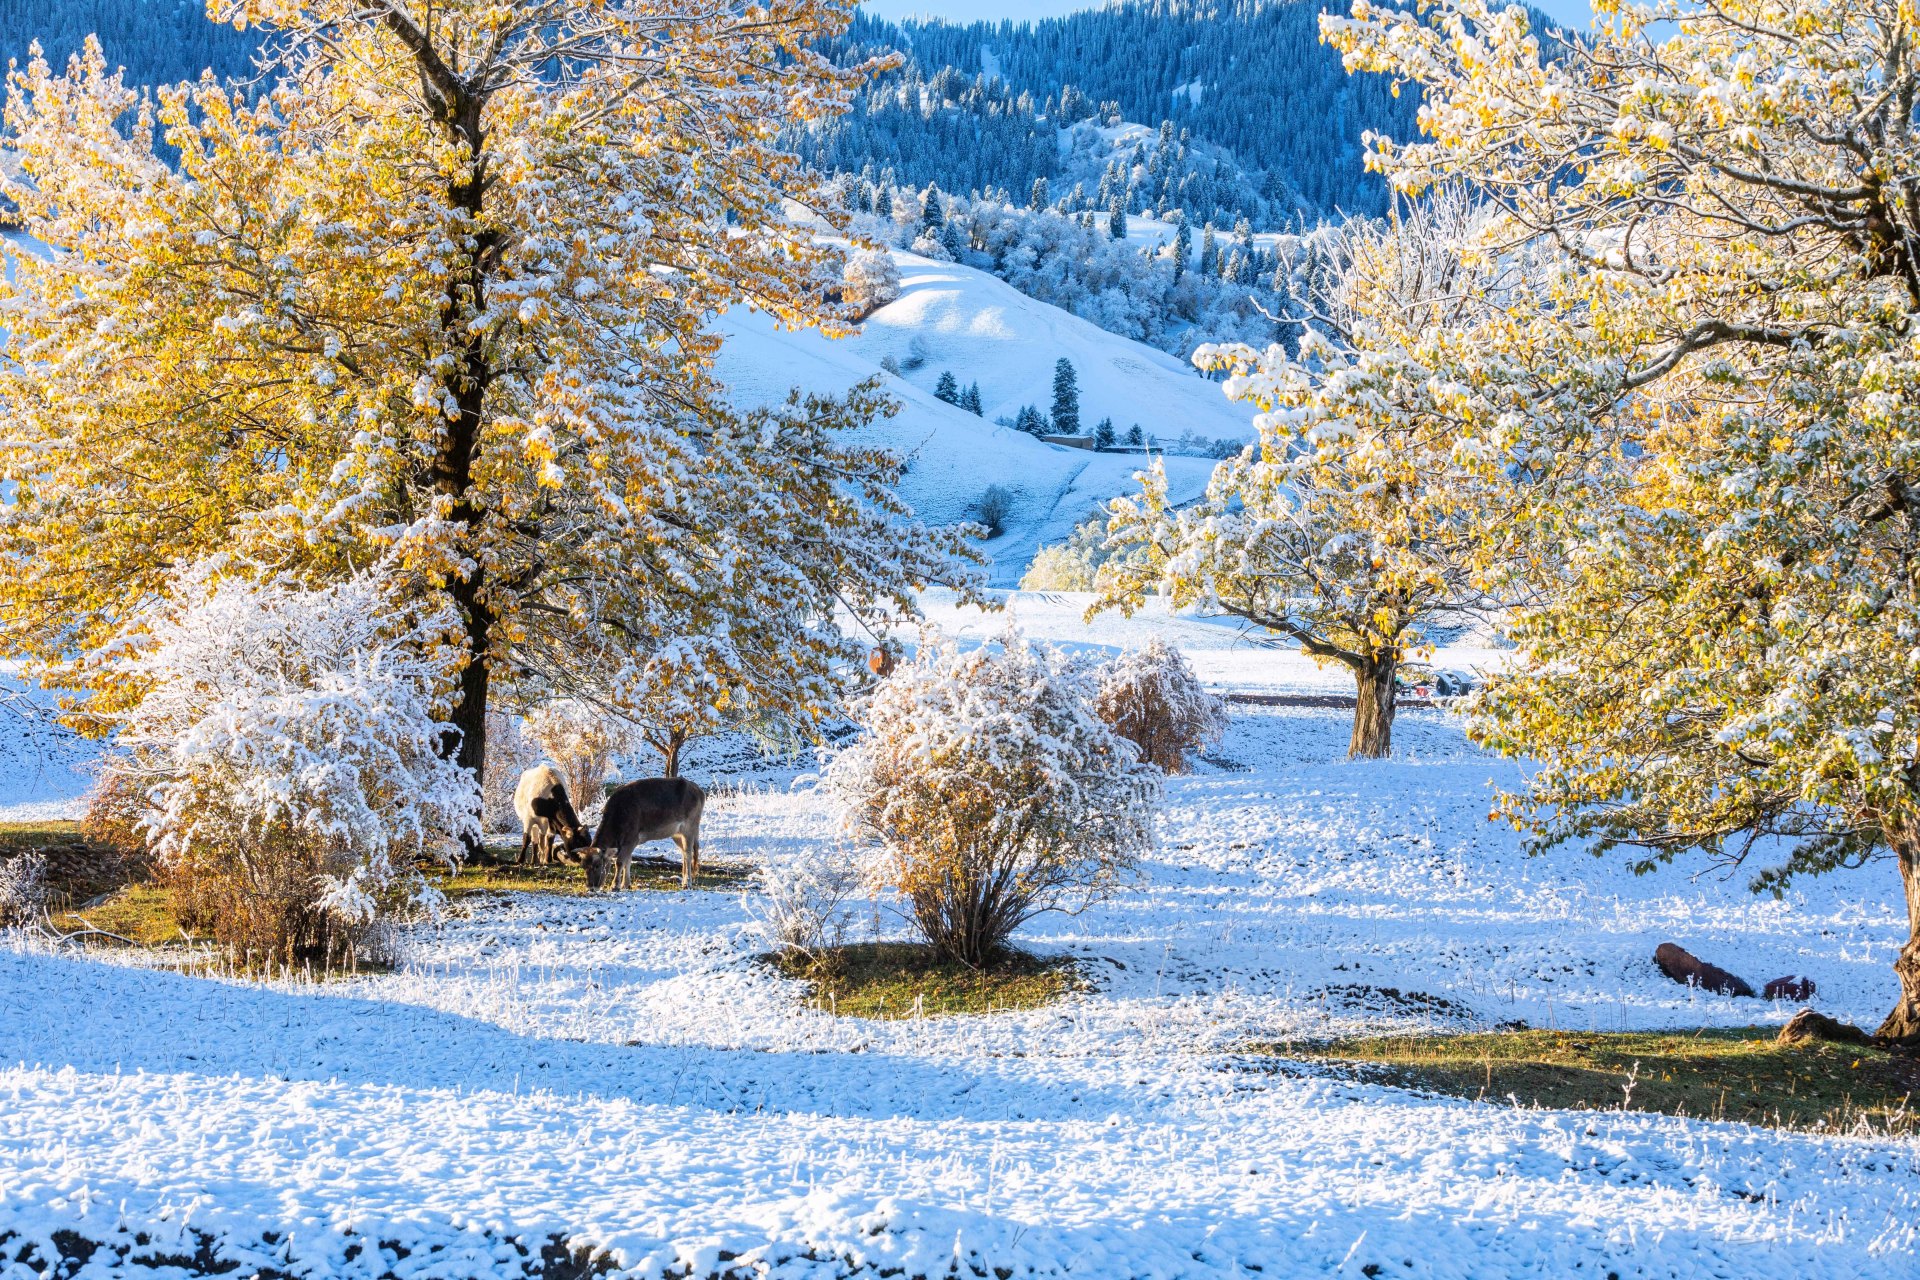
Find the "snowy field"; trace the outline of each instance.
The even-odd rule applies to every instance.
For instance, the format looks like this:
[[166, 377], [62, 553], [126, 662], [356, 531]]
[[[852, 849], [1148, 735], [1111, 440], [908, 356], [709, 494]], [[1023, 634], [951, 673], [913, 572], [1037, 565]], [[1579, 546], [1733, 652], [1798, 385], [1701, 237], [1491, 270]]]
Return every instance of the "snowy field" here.
[[[1920, 1267], [1920, 1145], [1887, 1139], [1817, 1137], [1651, 1115], [1566, 1113], [1472, 1104], [1312, 1075], [1306, 1066], [1243, 1054], [1245, 1044], [1367, 1030], [1531, 1025], [1604, 1029], [1780, 1022], [1790, 1008], [1692, 993], [1659, 977], [1648, 957], [1672, 937], [1752, 978], [1812, 975], [1823, 1011], [1871, 1023], [1893, 999], [1894, 873], [1873, 867], [1774, 901], [1674, 870], [1641, 879], [1576, 851], [1526, 859], [1513, 836], [1483, 822], [1491, 788], [1519, 774], [1475, 751], [1441, 712], [1404, 712], [1393, 762], [1348, 764], [1342, 711], [1240, 707], [1211, 765], [1169, 785], [1159, 851], [1123, 895], [1076, 917], [1045, 917], [1022, 936], [1032, 950], [1081, 956], [1095, 988], [1047, 1010], [884, 1023], [830, 1018], [754, 961], [746, 907], [730, 894], [635, 893], [616, 899], [499, 898], [409, 937], [400, 972], [321, 986], [205, 980], [15, 943], [0, 949], [0, 1230], [47, 1242], [55, 1230], [226, 1257], [300, 1276], [474, 1276], [538, 1272], [538, 1242], [553, 1234], [600, 1247], [633, 1275], [1223, 1277], [1279, 1276], [1912, 1277]], [[1155, 627], [1177, 638], [1209, 680], [1250, 690], [1331, 680], [1214, 622], [1147, 618], [1082, 627], [1071, 598], [1018, 596], [1011, 607], [1028, 633], [1096, 647], [1136, 643]], [[718, 797], [708, 820], [708, 860], [779, 860], [836, 837], [829, 805], [806, 776]], [[989, 634], [1004, 623], [934, 606], [948, 630]], [[879, 903], [864, 927], [899, 937], [901, 922]]]

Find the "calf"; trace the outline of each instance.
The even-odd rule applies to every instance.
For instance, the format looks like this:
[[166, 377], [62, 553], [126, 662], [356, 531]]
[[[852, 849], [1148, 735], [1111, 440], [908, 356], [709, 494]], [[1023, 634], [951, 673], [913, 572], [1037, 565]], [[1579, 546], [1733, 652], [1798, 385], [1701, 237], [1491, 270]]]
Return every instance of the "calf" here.
[[537, 861], [543, 865], [551, 861], [556, 837], [567, 851], [578, 851], [590, 843], [589, 831], [578, 819], [558, 771], [545, 764], [525, 770], [517, 784], [514, 799], [515, 812], [523, 827], [523, 841], [518, 862], [525, 865], [531, 848]]
[[702, 788], [685, 778], [658, 778], [630, 782], [614, 790], [608, 798], [597, 833], [586, 859], [588, 887], [597, 891], [613, 869], [613, 889], [631, 887], [630, 868], [634, 847], [644, 842], [672, 838], [681, 849], [683, 888], [691, 888], [699, 874], [700, 828], [706, 796]]

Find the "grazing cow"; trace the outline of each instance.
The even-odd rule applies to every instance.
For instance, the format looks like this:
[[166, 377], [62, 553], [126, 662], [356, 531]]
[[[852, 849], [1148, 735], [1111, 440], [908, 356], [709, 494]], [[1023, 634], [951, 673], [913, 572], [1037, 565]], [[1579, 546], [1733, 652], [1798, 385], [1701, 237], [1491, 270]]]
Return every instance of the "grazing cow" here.
[[523, 826], [523, 841], [518, 863], [526, 864], [531, 847], [538, 863], [544, 865], [552, 861], [556, 840], [569, 852], [585, 848], [590, 842], [590, 833], [577, 817], [558, 771], [546, 764], [525, 770], [517, 784], [514, 799], [515, 812]]
[[700, 828], [706, 796], [702, 788], [685, 778], [654, 778], [628, 783], [615, 789], [608, 798], [596, 836], [586, 858], [588, 887], [596, 891], [613, 870], [613, 889], [630, 888], [630, 866], [635, 846], [652, 840], [673, 839], [681, 849], [683, 888], [691, 888], [699, 874]]

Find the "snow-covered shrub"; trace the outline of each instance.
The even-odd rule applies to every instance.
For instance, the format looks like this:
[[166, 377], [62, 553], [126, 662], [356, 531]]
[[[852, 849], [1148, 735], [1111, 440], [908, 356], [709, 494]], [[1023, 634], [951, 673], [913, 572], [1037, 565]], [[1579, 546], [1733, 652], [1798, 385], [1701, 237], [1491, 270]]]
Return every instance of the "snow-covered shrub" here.
[[988, 486], [974, 505], [974, 514], [979, 524], [985, 528], [989, 537], [998, 537], [1004, 530], [1006, 521], [1012, 511], [1015, 496], [1004, 486], [995, 484]]
[[606, 778], [615, 758], [639, 745], [633, 725], [599, 707], [578, 699], [555, 699], [531, 711], [526, 718], [526, 735], [560, 768], [574, 808], [583, 821], [595, 822], [606, 798]]
[[930, 641], [873, 694], [867, 706], [864, 737], [834, 759], [827, 772], [853, 830], [880, 845], [876, 877], [902, 894], [921, 933], [942, 956], [976, 967], [990, 962], [1016, 928], [1040, 911], [1075, 909], [1108, 890], [1152, 844], [1151, 818], [1160, 776], [1092, 710], [1097, 687], [1088, 666], [1055, 648], [1035, 645], [1013, 633], [994, 646], [962, 653], [949, 641]]
[[900, 296], [901, 286], [899, 272], [891, 254], [884, 250], [871, 250], [854, 253], [848, 258], [843, 277], [843, 299], [863, 315], [894, 301]]
[[455, 688], [462, 654], [444, 640], [457, 621], [451, 612], [406, 603], [379, 573], [312, 590], [281, 576], [252, 581], [201, 566], [182, 572], [165, 600], [103, 660], [147, 690], [120, 718], [121, 769], [144, 786], [151, 807], [140, 823], [184, 922], [261, 959], [347, 956], [365, 951], [390, 913], [409, 901], [431, 907], [438, 899], [414, 867], [420, 858], [457, 859], [463, 837], [476, 834], [480, 799], [472, 775], [441, 755], [448, 726], [440, 718]]
[[0, 861], [0, 928], [28, 925], [38, 921], [45, 915], [51, 896], [47, 859], [41, 852], [30, 850]]
[[486, 719], [487, 735], [483, 775], [483, 826], [487, 832], [519, 832], [519, 820], [512, 802], [521, 774], [543, 760], [539, 748], [529, 740], [518, 718], [503, 712], [489, 712]]
[[812, 955], [841, 945], [854, 918], [849, 904], [861, 889], [863, 876], [858, 865], [842, 848], [814, 848], [799, 857], [770, 862], [756, 870], [752, 891], [743, 896], [743, 905], [753, 918], [751, 930], [775, 950]]
[[1216, 742], [1227, 726], [1223, 703], [1205, 690], [1182, 653], [1157, 637], [1146, 648], [1127, 651], [1108, 663], [1102, 673], [1095, 709], [1103, 721], [1138, 747], [1141, 759], [1171, 774], [1186, 771], [1188, 755]]

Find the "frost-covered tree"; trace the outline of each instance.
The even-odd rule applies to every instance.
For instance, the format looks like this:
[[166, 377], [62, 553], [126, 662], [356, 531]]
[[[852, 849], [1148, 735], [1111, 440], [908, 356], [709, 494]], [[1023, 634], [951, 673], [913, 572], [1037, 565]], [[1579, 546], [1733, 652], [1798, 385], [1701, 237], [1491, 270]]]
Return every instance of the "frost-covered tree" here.
[[1152, 845], [1152, 809], [1158, 797], [1158, 771], [1140, 762], [1134, 745], [1112, 731], [1093, 711], [1097, 682], [1085, 663], [1063, 652], [1010, 634], [999, 644], [962, 652], [947, 640], [923, 642], [915, 658], [877, 688], [864, 714], [864, 735], [831, 763], [827, 779], [841, 798], [850, 828], [882, 849], [883, 880], [905, 898], [913, 920], [937, 952], [972, 967], [989, 965], [1019, 925], [1041, 911], [1075, 909], [1111, 889]]
[[1077, 373], [1071, 361], [1062, 356], [1055, 365], [1051, 419], [1053, 433], [1064, 435], [1079, 435], [1081, 430], [1079, 387]]
[[970, 384], [962, 396], [959, 405], [976, 416], [984, 416], [984, 409], [979, 385], [977, 381]]
[[472, 774], [444, 756], [440, 746], [463, 662], [457, 613], [446, 604], [430, 611], [411, 604], [386, 573], [364, 574], [316, 590], [281, 575], [249, 580], [234, 566], [208, 561], [177, 573], [166, 597], [143, 610], [97, 662], [135, 694], [111, 719], [119, 750], [110, 767], [145, 791], [142, 827], [185, 920], [263, 959], [344, 958], [365, 941], [369, 927], [402, 901], [433, 898], [413, 867], [421, 858], [453, 859], [476, 832], [481, 802]]
[[[1480, 703], [1486, 740], [1542, 762], [1508, 812], [1547, 840], [1580, 837], [1644, 850], [1644, 866], [1691, 853], [1759, 868], [1755, 887], [1780, 887], [1796, 875], [1891, 861], [1900, 875], [1911, 935], [1895, 963], [1901, 991], [1879, 1034], [1920, 1044], [1920, 409], [1920, 204], [1920, 78], [1913, 6], [1900, 0], [1729, 0], [1608, 6], [1592, 34], [1545, 50], [1525, 11], [1471, 0], [1437, 0], [1418, 14], [1364, 3], [1326, 29], [1353, 67], [1387, 71], [1422, 87], [1425, 142], [1374, 144], [1376, 166], [1409, 192], [1441, 179], [1469, 182], [1507, 215], [1482, 238], [1490, 253], [1545, 240], [1568, 258], [1549, 289], [1476, 321], [1474, 358], [1449, 385], [1455, 455], [1522, 478], [1528, 500], [1503, 516], [1521, 531], [1515, 559], [1540, 595], [1513, 628], [1523, 662]], [[1432, 346], [1460, 347], [1460, 326], [1449, 325]]]
[[1105, 417], [1095, 428], [1093, 437], [1096, 448], [1101, 449], [1112, 449], [1117, 443], [1117, 434], [1112, 417]]
[[1177, 606], [1202, 602], [1295, 641], [1317, 662], [1345, 667], [1355, 680], [1357, 702], [1349, 750], [1354, 758], [1390, 755], [1400, 664], [1426, 651], [1423, 625], [1442, 612], [1478, 602], [1479, 519], [1492, 511], [1488, 485], [1452, 454], [1449, 366], [1425, 363], [1413, 346], [1451, 319], [1498, 299], [1498, 279], [1468, 266], [1458, 246], [1474, 215], [1469, 206], [1453, 200], [1409, 214], [1390, 227], [1356, 222], [1347, 229], [1343, 273], [1324, 304], [1327, 332], [1310, 328], [1295, 349], [1203, 348], [1195, 357], [1203, 366], [1232, 369], [1226, 393], [1261, 406], [1260, 444], [1219, 465], [1201, 502], [1176, 510], [1167, 500], [1164, 467], [1155, 462], [1140, 498], [1115, 501], [1109, 528], [1113, 542], [1139, 553], [1115, 561], [1102, 576], [1103, 604], [1132, 610], [1157, 588]]
[[940, 400], [949, 404], [958, 405], [963, 397], [956, 378], [950, 370], [942, 371], [938, 380], [934, 395]]
[[557, 685], [585, 662], [691, 632], [735, 678], [771, 668], [731, 662], [713, 614], [750, 629], [776, 618], [799, 653], [855, 652], [841, 620], [911, 608], [915, 581], [944, 574], [958, 542], [905, 521], [885, 496], [898, 462], [841, 434], [884, 406], [872, 395], [792, 406], [770, 418], [736, 414], [709, 373], [716, 310], [748, 302], [787, 323], [835, 325], [841, 254], [787, 203], [827, 204], [775, 138], [781, 123], [840, 109], [858, 78], [810, 52], [848, 17], [842, 0], [720, 0], [691, 7], [666, 0], [218, 0], [217, 15], [267, 27], [280, 54], [271, 77], [244, 89], [202, 80], [142, 98], [113, 75], [97, 46], [63, 71], [37, 60], [13, 74], [4, 144], [19, 166], [3, 190], [47, 253], [20, 256], [2, 288], [8, 339], [0, 369], [1, 460], [17, 488], [0, 521], [0, 650], [28, 655], [49, 678], [91, 677], [108, 711], [130, 697], [110, 669], [72, 667], [163, 592], [170, 568], [220, 549], [295, 568], [309, 581], [390, 556], [412, 587], [455, 608], [466, 658], [447, 747], [479, 770], [492, 674], [508, 668]]
[[633, 747], [637, 736], [632, 724], [596, 705], [576, 698], [556, 698], [531, 708], [525, 718], [525, 735], [559, 768], [574, 807], [585, 821], [594, 821], [605, 799], [607, 777], [616, 758]]
[[891, 253], [884, 250], [866, 250], [849, 255], [843, 275], [843, 299], [859, 315], [865, 315], [898, 299], [901, 285], [898, 269]]
[[1186, 773], [1189, 755], [1215, 743], [1227, 728], [1224, 703], [1204, 688], [1184, 654], [1157, 637], [1144, 648], [1125, 651], [1101, 669], [1095, 711], [1117, 733], [1135, 744], [1142, 760], [1170, 774]]

